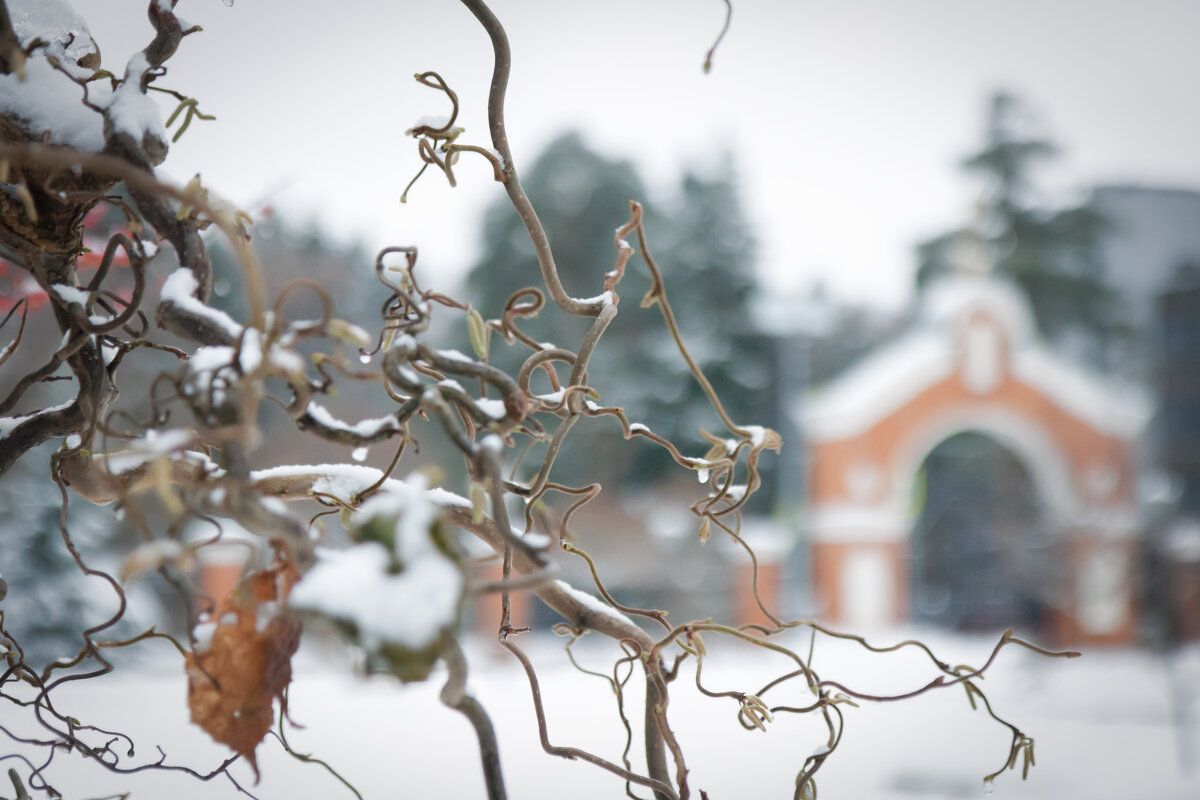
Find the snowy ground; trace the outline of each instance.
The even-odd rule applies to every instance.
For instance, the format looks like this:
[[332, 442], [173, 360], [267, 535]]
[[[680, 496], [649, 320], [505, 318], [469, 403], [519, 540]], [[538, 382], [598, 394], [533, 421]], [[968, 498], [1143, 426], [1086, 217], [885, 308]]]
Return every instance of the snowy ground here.
[[[1140, 651], [1089, 652], [1079, 660], [1049, 660], [1013, 647], [1005, 651], [984, 683], [995, 708], [1036, 739], [1037, 764], [1025, 783], [1011, 771], [997, 780], [992, 797], [1028, 800], [1083, 798], [1193, 799], [1200, 796], [1200, 650], [1194, 649], [1171, 662]], [[367, 798], [484, 798], [473, 733], [464, 720], [438, 703], [440, 680], [405, 688], [388, 679], [354, 677], [347, 654], [311, 648], [299, 654], [291, 698], [294, 719], [307, 727], [288, 736], [295, 748], [329, 761]], [[821, 772], [820, 797], [890, 800], [984, 797], [982, 776], [1000, 767], [1008, 753], [1008, 732], [968, 706], [963, 692], [956, 688], [904, 702], [849, 709], [843, 746]], [[675, 684], [670, 718], [689, 755], [692, 785], [716, 799], [789, 798], [797, 765], [825, 739], [816, 721], [778, 718], [765, 733], [743, 731], [736, 723], [734, 702], [701, 698], [683, 678]], [[512, 659], [482, 643], [470, 650], [472, 688], [496, 720], [510, 798], [614, 798], [623, 796], [623, 783], [591, 766], [550, 757], [540, 750], [525, 677]], [[59, 694], [59, 707], [94, 724], [135, 734], [140, 758], [154, 760], [153, 743], [160, 743], [171, 761], [212, 768], [224, 753], [186, 722], [185, 679], [177, 663], [160, 660], [87, 684], [86, 691]], [[606, 684], [573, 671], [552, 641], [526, 639], [526, 646], [541, 670], [552, 743], [583, 746], [616, 760], [624, 738]], [[207, 784], [162, 772], [115, 777], [70, 755], [58, 756], [49, 774], [70, 800], [87, 800], [131, 790], [130, 798], [244, 798], [222, 777]], [[867, 691], [905, 691], [931, 677], [917, 658], [869, 655], [852, 646], [818, 640], [815, 664], [827, 676]], [[262, 800], [354, 797], [320, 766], [296, 762], [270, 739], [258, 749], [264, 777], [259, 785], [241, 764], [234, 774]], [[753, 683], [734, 679], [758, 668], [743, 651], [717, 655], [710, 643], [705, 685], [754, 691]], [[921, 632], [950, 663], [980, 663], [995, 640]], [[609, 656], [604, 641], [588, 642], [577, 651], [585, 663], [598, 666]], [[1181, 712], [1191, 737], [1179, 738]], [[1171, 700], [1185, 690], [1192, 693], [1182, 704]], [[910, 631], [878, 635], [880, 643]], [[1181, 743], [1193, 772], [1184, 770]]]

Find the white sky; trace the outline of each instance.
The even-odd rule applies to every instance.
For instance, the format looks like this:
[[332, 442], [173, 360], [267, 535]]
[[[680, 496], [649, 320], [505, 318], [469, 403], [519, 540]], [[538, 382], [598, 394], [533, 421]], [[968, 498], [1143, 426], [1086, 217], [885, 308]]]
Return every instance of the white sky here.
[[[727, 144], [736, 154], [761, 248], [760, 273], [771, 288], [783, 290], [823, 279], [836, 294], [888, 307], [900, 304], [910, 291], [913, 242], [966, 218], [979, 188], [959, 174], [955, 163], [980, 141], [986, 97], [993, 87], [1007, 87], [1027, 100], [1040, 127], [1066, 151], [1043, 178], [1060, 199], [1101, 181], [1200, 187], [1200, 47], [1200, 3], [1183, 0], [734, 0], [733, 25], [707, 77], [699, 67], [724, 17], [721, 0], [497, 0], [493, 8], [507, 27], [515, 52], [508, 107], [509, 130], [518, 170], [565, 127], [581, 128], [593, 147], [637, 162], [653, 188], [666, 189], [686, 163], [703, 163]], [[410, 2], [267, 0], [182, 0], [177, 11], [206, 30], [186, 40], [160, 84], [197, 97], [216, 123], [193, 123], [163, 168], [181, 182], [199, 170], [208, 186], [244, 206], [267, 202], [343, 236], [362, 237], [372, 247], [399, 243], [419, 245], [426, 274], [459, 275], [477, 252], [479, 210], [501, 191], [482, 160], [460, 163], [458, 190], [429, 171], [401, 207], [397, 196], [420, 165], [414, 142], [402, 135], [420, 116], [444, 113], [445, 99], [411, 80], [415, 72], [438, 69], [461, 96], [466, 142], [486, 144], [485, 106], [492, 61], [486, 38], [469, 13], [453, 0]], [[73, 0], [104, 52], [104, 66], [115, 71], [151, 37], [143, 0]]]

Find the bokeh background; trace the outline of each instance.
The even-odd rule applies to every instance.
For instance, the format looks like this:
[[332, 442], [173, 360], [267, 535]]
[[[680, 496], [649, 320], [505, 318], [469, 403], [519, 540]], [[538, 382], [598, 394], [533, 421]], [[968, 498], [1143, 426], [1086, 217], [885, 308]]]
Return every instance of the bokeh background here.
[[[787, 617], [814, 617], [892, 640], [915, 633], [978, 662], [1003, 629], [1087, 652], [1083, 662], [1043, 662], [1026, 653], [999, 664], [998, 694], [1039, 743], [1039, 764], [1026, 784], [997, 784], [1009, 797], [1195, 797], [1200, 623], [1200, 333], [1200, 52], [1194, 46], [1200, 7], [1185, 0], [739, 2], [707, 74], [701, 67], [726, 18], [723, 2], [508, 2], [494, 3], [515, 51], [506, 115], [516, 164], [543, 216], [574, 296], [597, 295], [629, 198], [645, 203], [651, 241], [689, 344], [738, 419], [779, 429], [786, 446], [763, 466], [767, 484], [746, 516], [745, 530], [764, 560], [763, 593]], [[536, 280], [533, 252], [486, 163], [463, 156], [455, 189], [429, 171], [399, 200], [421, 164], [406, 132], [422, 117], [446, 113], [445, 97], [414, 82], [412, 74], [437, 69], [461, 99], [462, 142], [484, 144], [491, 51], [471, 15], [454, 2], [189, 0], [178, 11], [205, 30], [185, 40], [160, 83], [194, 98], [216, 121], [193, 121], [159, 171], [182, 184], [199, 172], [206, 186], [256, 218], [255, 241], [275, 291], [299, 276], [323, 282], [347, 319], [373, 319], [382, 298], [370, 281], [372, 254], [386, 244], [417, 244], [422, 279], [496, 317], [511, 292]], [[561, 465], [566, 482], [588, 472], [612, 490], [577, 517], [577, 525], [624, 602], [742, 621], [755, 617], [740, 553], [715, 541], [701, 548], [687, 505], [708, 490], [655, 451], [626, 442], [600, 424], [583, 426]], [[478, 796], [467, 732], [436, 721], [421, 737], [397, 738], [407, 716], [437, 716], [434, 690], [346, 683], [347, 654], [317, 648], [302, 660], [294, 708], [311, 730], [296, 737], [383, 797], [399, 783], [375, 748], [396, 749], [419, 794]], [[830, 797], [977, 797], [997, 745], [958, 695], [863, 711], [840, 766], [827, 767]], [[103, 600], [54, 544], [57, 492], [41, 492], [37, 465], [5, 477], [3, 570], [15, 619], [32, 620], [22, 639], [54, 658]], [[626, 303], [592, 369], [609, 402], [693, 449], [708, 449], [697, 430], [718, 425], [651, 312]], [[681, 699], [713, 797], [786, 795], [785, 756], [819, 745], [812, 731], [772, 728], [768, 756], [736, 755], [742, 731], [694, 699]], [[152, 35], [141, 0], [74, 0], [113, 72]], [[565, 781], [514, 704], [503, 745], [525, 797], [561, 796]], [[562, 701], [564, 738], [588, 736], [605, 700], [576, 692], [558, 650], [537, 650]], [[921, 670], [828, 645], [829, 663], [893, 692], [920, 681]], [[77, 503], [81, 541], [99, 562], [120, 562], [121, 525]], [[479, 681], [482, 700], [504, 707], [523, 690], [519, 673], [498, 659]], [[262, 466], [349, 458], [271, 436]], [[241, 301], [235, 262], [217, 247], [216, 303], [237, 315]], [[165, 709], [183, 679], [150, 662], [141, 689]], [[298, 797], [297, 768], [271, 761], [261, 797]], [[153, 720], [122, 707], [122, 685], [80, 700], [153, 731]], [[334, 409], [343, 419], [378, 415], [378, 398], [348, 390]], [[531, 328], [541, 340], [574, 341], [579, 330], [545, 318]], [[233, 796], [231, 786], [171, 785], [177, 796]], [[147, 586], [139, 605], [149, 620], [171, 596]], [[572, 796], [612, 796], [621, 785], [603, 778]], [[649, 283], [635, 267], [623, 287], [636, 299]], [[0, 277], [8, 304], [22, 291], [10, 271]], [[426, 765], [454, 752], [471, 770]], [[443, 330], [446, 345], [466, 348], [466, 330]], [[526, 619], [543, 632], [552, 619], [531, 606]], [[752, 667], [748, 654], [729, 654], [729, 672]], [[762, 762], [742, 774], [704, 764]], [[476, 657], [495, 659], [481, 635]]]

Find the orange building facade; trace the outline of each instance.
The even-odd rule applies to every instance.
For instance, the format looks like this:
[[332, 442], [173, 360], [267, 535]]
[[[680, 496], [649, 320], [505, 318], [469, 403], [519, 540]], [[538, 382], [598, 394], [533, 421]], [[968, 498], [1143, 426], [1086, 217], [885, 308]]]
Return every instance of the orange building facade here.
[[1072, 642], [1123, 643], [1132, 637], [1136, 618], [1135, 549], [1139, 528], [1135, 488], [1135, 445], [1148, 417], [1149, 403], [1141, 393], [1114, 384], [1049, 350], [1038, 337], [1026, 301], [1011, 285], [992, 277], [979, 274], [948, 277], [924, 291], [918, 322], [909, 333], [885, 346], [807, 400], [801, 416], [810, 450], [808, 523], [817, 607], [823, 619], [857, 628], [901, 622], [909, 618], [915, 484], [926, 456], [951, 436], [968, 432], [982, 434], [1012, 453], [1027, 472], [1067, 563], [1060, 586], [1053, 587], [1053, 638]]

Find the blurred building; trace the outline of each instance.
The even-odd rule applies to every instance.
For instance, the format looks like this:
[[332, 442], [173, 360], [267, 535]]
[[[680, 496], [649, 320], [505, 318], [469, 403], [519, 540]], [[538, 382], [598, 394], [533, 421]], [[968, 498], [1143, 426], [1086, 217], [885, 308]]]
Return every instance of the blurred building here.
[[812, 544], [816, 601], [820, 615], [848, 626], [867, 627], [915, 618], [971, 629], [1003, 628], [1018, 623], [1065, 640], [1125, 641], [1134, 634], [1134, 593], [1128, 577], [1137, 559], [1136, 444], [1150, 409], [1145, 395], [1067, 361], [1039, 340], [1027, 303], [1012, 286], [987, 274], [966, 272], [933, 283], [922, 296], [917, 321], [906, 334], [879, 349], [811, 397], [802, 416], [810, 450], [808, 527]]
[[[816, 614], [859, 628], [912, 619], [963, 629], [1017, 628], [1062, 640], [1123, 643], [1156, 626], [1174, 639], [1200, 635], [1200, 327], [1200, 192], [1132, 186], [1105, 186], [1095, 189], [1089, 204], [1108, 221], [1101, 245], [1105, 284], [1117, 291], [1130, 336], [1110, 360], [1116, 372], [1101, 375], [1039, 339], [1026, 299], [1012, 286], [990, 275], [980, 248], [963, 250], [958, 273], [926, 288], [907, 331], [873, 349], [797, 405], [796, 418], [807, 447], [807, 522]], [[1166, 485], [1152, 507], [1146, 504], [1145, 485]]]

